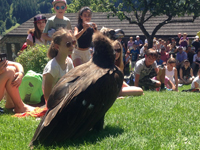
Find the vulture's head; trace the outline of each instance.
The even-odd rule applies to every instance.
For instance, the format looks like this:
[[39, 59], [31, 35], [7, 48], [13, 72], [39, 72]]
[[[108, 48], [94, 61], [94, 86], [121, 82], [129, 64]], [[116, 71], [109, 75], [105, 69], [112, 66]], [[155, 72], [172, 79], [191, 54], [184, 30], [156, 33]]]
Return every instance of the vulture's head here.
[[97, 65], [103, 68], [109, 68], [114, 66], [115, 57], [115, 53], [112, 45], [112, 41], [107, 37], [102, 34], [103, 33], [97, 32], [93, 34], [93, 43], [94, 47], [93, 62]]
[[102, 27], [100, 31], [102, 33], [106, 36], [113, 40], [115, 40], [119, 38], [123, 38], [125, 34], [124, 33], [122, 29], [114, 29], [116, 30], [104, 27]]

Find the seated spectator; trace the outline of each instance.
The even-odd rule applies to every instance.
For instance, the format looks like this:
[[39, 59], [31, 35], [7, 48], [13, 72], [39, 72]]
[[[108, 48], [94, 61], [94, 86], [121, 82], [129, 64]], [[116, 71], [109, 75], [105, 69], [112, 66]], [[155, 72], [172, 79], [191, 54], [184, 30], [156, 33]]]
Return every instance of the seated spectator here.
[[184, 50], [186, 50], [186, 49], [189, 44], [189, 40], [187, 36], [187, 33], [185, 33], [184, 32], [183, 37], [180, 38], [179, 45], [183, 47]]
[[124, 75], [129, 75], [130, 73], [130, 67], [129, 69], [131, 59], [130, 55], [130, 51], [127, 51], [125, 55], [125, 59], [124, 68]]
[[193, 71], [191, 67], [190, 68], [190, 64], [189, 60], [185, 59], [187, 60], [184, 60], [184, 64], [183, 65], [180, 69], [180, 78], [179, 83], [181, 84], [185, 84], [186, 85], [191, 84], [194, 78], [193, 73]]
[[198, 73], [197, 75], [192, 82], [191, 87], [191, 89], [195, 89], [200, 88], [200, 70], [199, 68]]
[[193, 58], [193, 62], [192, 67], [194, 75], [196, 76], [197, 71], [195, 70], [198, 70], [200, 66], [200, 49], [196, 52], [198, 53], [194, 55]]
[[169, 60], [169, 55], [166, 51], [165, 47], [161, 47], [161, 54], [160, 52], [161, 56], [160, 59], [163, 60], [163, 61], [166, 65], [168, 58]]
[[52, 41], [47, 53], [48, 58], [51, 59], [46, 65], [43, 71], [43, 80], [42, 87], [44, 95], [45, 101], [47, 102], [51, 92], [54, 86], [60, 78], [68, 72], [73, 68], [74, 68], [72, 60], [68, 55], [71, 55], [75, 46], [76, 42], [75, 38], [72, 32], [69, 30], [61, 28], [53, 34], [52, 39]]
[[34, 110], [34, 107], [29, 106], [23, 103], [22, 99], [20, 97], [19, 91], [19, 87], [21, 83], [22, 79], [24, 75], [24, 71], [22, 65], [18, 63], [10, 61], [4, 60], [0, 62], [0, 90], [0, 100], [2, 100], [5, 93], [6, 105], [5, 103], [5, 108], [10, 109], [14, 109], [14, 112], [17, 113], [21, 113], [30, 111]]
[[176, 67], [178, 71], [178, 75], [179, 77], [179, 72], [180, 68], [183, 64], [184, 60], [187, 59], [187, 53], [183, 51], [183, 47], [181, 46], [178, 47], [178, 52], [176, 56], [176, 58], [177, 62]]
[[176, 59], [172, 57], [170, 57], [167, 62], [167, 65], [165, 66], [166, 70], [165, 69], [165, 74], [172, 82], [176, 88], [175, 91], [178, 91], [178, 78], [177, 69], [175, 68], [176, 64]]
[[182, 34], [180, 33], [178, 33], [176, 39], [175, 37], [176, 42], [176, 46], [180, 46], [179, 42], [181, 38]]
[[187, 51], [187, 59], [189, 60], [190, 64], [191, 67], [193, 63], [193, 57], [195, 54], [195, 48], [190, 46], [188, 46], [186, 53]]
[[161, 59], [161, 55], [162, 54], [158, 53], [158, 58], [156, 59], [157, 65], [163, 65], [164, 61], [162, 60]]
[[[145, 58], [138, 60], [136, 63], [134, 71], [135, 77], [135, 81], [134, 85], [138, 87], [142, 87], [146, 89], [152, 88], [156, 88], [161, 87], [161, 89], [164, 89], [164, 76], [160, 77], [160, 81], [152, 79], [153, 77], [157, 76], [157, 74], [159, 71], [159, 69], [157, 65], [156, 60], [158, 56], [157, 51], [151, 48], [147, 50], [147, 55], [146, 53]], [[163, 82], [160, 82], [161, 81]]]
[[164, 46], [167, 53], [171, 52], [170, 51], [170, 45], [171, 43], [168, 44], [165, 40], [164, 42]]
[[33, 46], [35, 44], [45, 44], [45, 40], [42, 38], [42, 34], [46, 24], [46, 17], [40, 14], [40, 15], [35, 16], [34, 19], [34, 27], [33, 29], [29, 29], [27, 38], [26, 42], [27, 40], [27, 45]]
[[139, 47], [139, 49], [142, 48], [143, 44], [143, 41], [139, 38], [141, 37], [137, 35], [136, 38], [135, 43], [138, 49]]
[[[138, 96], [143, 94], [143, 90], [141, 88], [133, 86], [128, 86], [130, 85], [126, 84], [126, 82], [123, 82], [122, 88], [119, 94], [119, 96]], [[121, 43], [118, 41], [116, 40], [113, 42], [113, 46], [116, 53], [115, 65], [117, 66], [123, 71], [124, 66], [122, 58], [122, 52], [123, 52]]]
[[195, 52], [197, 53], [197, 52], [200, 47], [200, 45], [199, 36], [195, 36], [195, 38], [192, 42], [192, 46], [196, 47], [195, 48]]
[[132, 50], [133, 49], [133, 45], [134, 41], [133, 42], [133, 37], [130, 37], [130, 39], [127, 44], [127, 50]]
[[156, 39], [153, 39], [153, 47], [152, 48], [156, 50], [158, 50], [157, 42]]
[[160, 50], [162, 46], [162, 39], [160, 37], [158, 40], [157, 46], [157, 50]]
[[131, 71], [133, 71], [133, 69], [135, 65], [135, 64], [138, 60], [139, 56], [139, 52], [140, 53], [138, 48], [137, 47], [137, 46], [134, 42], [133, 47], [133, 48], [134, 49], [130, 50], [131, 62]]
[[143, 58], [144, 58], [145, 55], [147, 50], [148, 50], [148, 43], [143, 44], [145, 45], [140, 49], [140, 57]]

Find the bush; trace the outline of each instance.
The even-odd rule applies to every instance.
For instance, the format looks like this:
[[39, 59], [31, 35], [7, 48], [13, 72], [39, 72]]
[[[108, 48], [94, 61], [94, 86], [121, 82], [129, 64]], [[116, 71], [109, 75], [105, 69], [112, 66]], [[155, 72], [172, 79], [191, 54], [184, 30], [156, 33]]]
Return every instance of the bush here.
[[19, 52], [19, 56], [16, 59], [16, 61], [20, 63], [24, 68], [24, 73], [26, 74], [28, 70], [32, 70], [38, 73], [42, 73], [44, 68], [49, 60], [47, 57], [47, 51], [49, 46], [41, 45], [37, 45], [33, 47], [28, 47], [27, 49], [22, 52]]

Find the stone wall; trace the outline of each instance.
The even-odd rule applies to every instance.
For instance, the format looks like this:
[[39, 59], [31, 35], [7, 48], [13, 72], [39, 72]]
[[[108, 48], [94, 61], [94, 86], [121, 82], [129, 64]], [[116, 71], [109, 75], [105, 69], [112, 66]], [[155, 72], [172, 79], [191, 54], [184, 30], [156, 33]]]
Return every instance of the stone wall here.
[[7, 59], [10, 60], [14, 60], [17, 55], [18, 51], [19, 51], [26, 40], [27, 36], [5, 36], [1, 39], [0, 44], [0, 52], [2, 53], [6, 53], [7, 55]]

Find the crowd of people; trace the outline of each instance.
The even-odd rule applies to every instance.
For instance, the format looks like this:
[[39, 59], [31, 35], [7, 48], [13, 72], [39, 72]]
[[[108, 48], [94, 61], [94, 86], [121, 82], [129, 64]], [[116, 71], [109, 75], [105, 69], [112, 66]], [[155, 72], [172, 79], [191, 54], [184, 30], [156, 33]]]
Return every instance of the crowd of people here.
[[[195, 76], [199, 77], [198, 76], [198, 72], [200, 65], [200, 45], [199, 36], [194, 37], [190, 43], [188, 36], [187, 38], [187, 33], [178, 33], [177, 37], [170, 38], [166, 40], [153, 38], [153, 47], [148, 50], [148, 41], [146, 40], [143, 42], [137, 35], [134, 41], [132, 36], [124, 47], [124, 74], [129, 76], [129, 70], [134, 74], [135, 80], [135, 86], [143, 87], [143, 89], [147, 89], [152, 88], [150, 89], [158, 88], [158, 86], [162, 88], [171, 90], [178, 91], [178, 86], [187, 85], [197, 81], [194, 80]], [[160, 78], [156, 75], [160, 75], [165, 73], [165, 76]], [[171, 82], [170, 86], [166, 84]], [[200, 87], [199, 84], [195, 88]], [[192, 85], [191, 88], [194, 88]]]
[[[122, 39], [113, 40], [113, 47], [116, 54], [116, 58], [115, 65], [119, 67], [124, 73], [126, 76], [131, 71], [134, 75], [134, 85], [128, 85], [125, 81], [118, 96], [128, 96], [132, 95], [135, 96], [142, 95], [144, 90], [151, 89], [155, 89], [159, 91], [167, 89], [175, 91], [178, 91], [179, 84], [192, 84], [191, 88], [196, 88], [200, 87], [200, 73], [199, 69], [200, 63], [200, 44], [198, 35], [191, 44], [185, 32], [183, 35], [179, 32], [177, 37], [169, 39], [166, 41], [160, 38], [158, 40], [154, 38], [152, 48], [148, 48], [148, 41], [146, 40], [143, 42], [138, 35], [136, 37], [134, 41], [132, 36], [127, 43], [124, 43]], [[78, 20], [73, 33], [70, 21], [67, 17], [64, 16], [67, 6], [66, 0], [53, 0], [52, 4], [56, 14], [47, 20], [44, 15], [38, 15], [34, 17], [34, 28], [28, 31], [27, 41], [27, 45], [33, 46], [36, 44], [50, 44], [47, 55], [51, 60], [46, 65], [43, 72], [43, 80], [42, 87], [45, 101], [47, 102], [50, 94], [53, 87], [60, 78], [70, 70], [75, 67], [89, 61], [92, 56], [90, 48], [93, 33], [97, 32], [97, 25], [91, 21], [92, 15], [92, 10], [88, 7], [82, 7], [78, 13]], [[18, 88], [24, 75], [23, 68], [20, 64], [5, 60], [0, 63], [0, 79], [2, 80], [0, 98], [2, 100], [4, 96], [6, 100], [6, 108], [13, 108], [16, 113], [19, 113], [33, 110], [33, 107], [24, 104], [20, 97]]]

